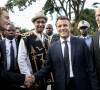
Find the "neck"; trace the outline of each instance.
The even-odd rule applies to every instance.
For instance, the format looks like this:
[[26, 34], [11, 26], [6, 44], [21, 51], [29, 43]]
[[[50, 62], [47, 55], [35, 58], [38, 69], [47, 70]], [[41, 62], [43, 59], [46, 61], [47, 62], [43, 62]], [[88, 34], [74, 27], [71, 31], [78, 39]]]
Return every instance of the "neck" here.
[[34, 31], [38, 34], [41, 34], [41, 36], [43, 32], [37, 32], [37, 30]]
[[88, 35], [86, 34], [82, 34], [83, 37], [86, 37]]
[[53, 34], [48, 34], [48, 36], [51, 36]]

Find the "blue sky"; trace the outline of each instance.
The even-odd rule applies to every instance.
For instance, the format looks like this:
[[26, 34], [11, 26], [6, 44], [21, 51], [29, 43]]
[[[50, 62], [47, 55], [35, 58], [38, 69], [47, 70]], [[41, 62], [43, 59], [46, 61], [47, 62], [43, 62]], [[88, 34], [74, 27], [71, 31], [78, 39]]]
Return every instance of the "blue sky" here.
[[[34, 5], [32, 5], [23, 11], [21, 11], [19, 12], [18, 8], [15, 7], [14, 9], [15, 13], [9, 12], [10, 18], [11, 21], [15, 23], [15, 26], [18, 26], [22, 28], [26, 28], [30, 30], [34, 28], [34, 26], [31, 21], [31, 19], [33, 16], [35, 12], [40, 11], [43, 6], [45, 2], [45, 0], [39, 0], [35, 3], [32, 4]], [[49, 15], [48, 16], [47, 15], [48, 19], [47, 25], [49, 23], [53, 25], [54, 29], [54, 33], [57, 33], [55, 26], [55, 20], [56, 16], [55, 15], [53, 16], [54, 18], [52, 21]], [[100, 0], [86, 0], [85, 7], [86, 8], [92, 8], [93, 1], [94, 2], [98, 1], [97, 2], [99, 1], [100, 4]], [[4, 6], [7, 0], [0, 0], [0, 6]], [[45, 33], [45, 30], [44, 31]]]

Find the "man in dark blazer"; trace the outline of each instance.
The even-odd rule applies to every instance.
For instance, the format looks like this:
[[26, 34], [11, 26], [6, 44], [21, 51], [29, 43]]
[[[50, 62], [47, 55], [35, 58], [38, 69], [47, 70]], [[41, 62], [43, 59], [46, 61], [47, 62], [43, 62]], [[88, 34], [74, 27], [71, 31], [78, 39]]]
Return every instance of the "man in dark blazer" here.
[[[3, 62], [1, 58], [1, 49], [2, 49], [0, 45], [0, 90], [4, 89], [2, 90], [8, 89], [5, 84], [5, 83], [9, 82], [7, 83], [13, 83], [21, 85], [23, 84], [28, 86], [32, 85], [30, 84], [32, 81], [31, 75], [26, 75], [12, 72], [10, 72], [6, 70], [2, 67], [3, 63]], [[10, 18], [8, 12], [4, 7], [0, 7], [0, 32], [1, 32], [7, 29], [7, 25], [9, 25], [11, 23]]]
[[[73, 37], [70, 32], [71, 32], [71, 27], [70, 20], [65, 16], [59, 16], [57, 19], [56, 24], [57, 30], [60, 36], [60, 40], [57, 40], [59, 41], [52, 43], [54, 44], [49, 45], [47, 56], [47, 60], [45, 66], [38, 72], [34, 74], [35, 82], [39, 82], [37, 81], [42, 78], [47, 76], [48, 74], [48, 72], [52, 71], [54, 76], [54, 90], [100, 90], [100, 86], [99, 86], [95, 69], [93, 64], [91, 55], [89, 49], [84, 40], [76, 37]], [[68, 48], [67, 47], [68, 44]], [[67, 51], [68, 50], [68, 53]]]
[[50, 40], [50, 44], [60, 39], [59, 38], [59, 37], [54, 35], [53, 32], [53, 26], [51, 24], [47, 24], [46, 27], [46, 34], [49, 36]]
[[[9, 72], [20, 73], [20, 71], [18, 67], [17, 57], [18, 47], [18, 43], [16, 38], [15, 37], [16, 33], [15, 29], [16, 30], [14, 26], [13, 25], [9, 25], [8, 24], [7, 29], [5, 32], [6, 36], [5, 39], [1, 40], [0, 40], [1, 54], [1, 59], [3, 63], [2, 65], [1, 65], [3, 69], [9, 71]], [[21, 89], [19, 90], [23, 89], [21, 88], [19, 83], [16, 84], [12, 82], [12, 83], [5, 82], [3, 83], [2, 81], [2, 87], [4, 84], [4, 87], [10, 90], [16, 90]], [[12, 43], [14, 51], [12, 54], [14, 53], [14, 58], [12, 62], [11, 58], [11, 53], [10, 55], [11, 51], [11, 48], [10, 50], [11, 44], [11, 40], [12, 42]], [[20, 80], [22, 80], [21, 78]], [[15, 63], [12, 63], [13, 62]]]
[[90, 47], [90, 51], [91, 51], [94, 63], [94, 64], [96, 68], [97, 73], [99, 81], [100, 83], [100, 7], [98, 8], [97, 8], [95, 16], [96, 16], [96, 21], [98, 25], [98, 31], [92, 35], [92, 42]]

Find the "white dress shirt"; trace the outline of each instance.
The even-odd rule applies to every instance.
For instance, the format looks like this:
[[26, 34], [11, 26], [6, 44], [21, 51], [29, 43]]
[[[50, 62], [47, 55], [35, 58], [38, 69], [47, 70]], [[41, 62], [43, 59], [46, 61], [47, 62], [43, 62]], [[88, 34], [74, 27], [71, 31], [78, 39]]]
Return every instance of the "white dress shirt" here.
[[[30, 74], [32, 71], [32, 69], [29, 57], [27, 54], [27, 51], [26, 46], [23, 39], [21, 39], [19, 44], [18, 55], [18, 63], [20, 70], [22, 74]], [[33, 31], [40, 39], [43, 43], [44, 39], [44, 35], [43, 33], [41, 38], [41, 35], [37, 33], [34, 31]]]
[[49, 36], [50, 40], [50, 43], [53, 36], [53, 34]]
[[15, 58], [16, 58], [17, 52], [16, 42], [15, 39], [11, 40], [10, 40], [6, 38], [5, 39], [6, 46], [6, 50], [7, 62], [7, 70], [11, 69], [10, 68], [10, 63], [11, 63], [10, 59], [11, 61], [10, 56], [10, 49], [11, 45], [10, 41], [12, 41], [12, 46], [13, 44]]
[[[67, 42], [68, 48], [69, 52], [68, 50], [69, 54], [69, 58], [70, 68], [70, 77], [74, 77], [72, 69], [71, 56], [71, 48], [70, 35], [66, 40]], [[60, 37], [62, 51], [63, 56], [64, 58], [64, 51], [65, 43], [62, 41], [66, 41], [64, 40], [61, 38]]]

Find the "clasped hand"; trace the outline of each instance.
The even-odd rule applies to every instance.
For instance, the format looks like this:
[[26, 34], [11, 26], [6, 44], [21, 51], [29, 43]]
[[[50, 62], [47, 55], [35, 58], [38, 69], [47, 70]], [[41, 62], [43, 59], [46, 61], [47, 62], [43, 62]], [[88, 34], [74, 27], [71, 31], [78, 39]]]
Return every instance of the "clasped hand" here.
[[36, 84], [34, 84], [35, 82], [35, 76], [30, 74], [31, 75], [26, 75], [25, 77], [24, 86], [28, 88], [29, 88], [34, 85]]

